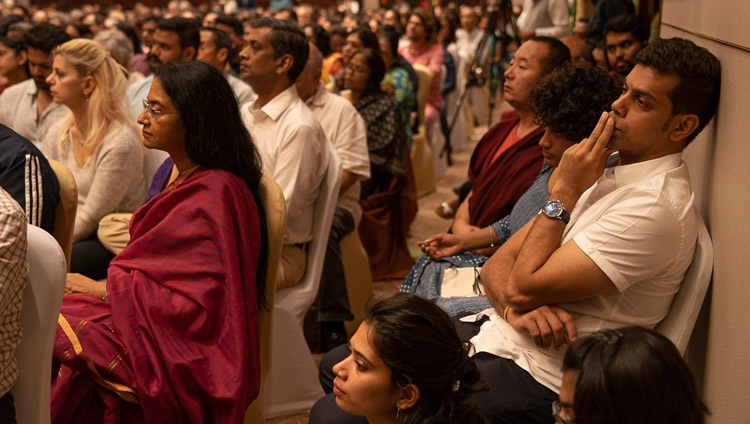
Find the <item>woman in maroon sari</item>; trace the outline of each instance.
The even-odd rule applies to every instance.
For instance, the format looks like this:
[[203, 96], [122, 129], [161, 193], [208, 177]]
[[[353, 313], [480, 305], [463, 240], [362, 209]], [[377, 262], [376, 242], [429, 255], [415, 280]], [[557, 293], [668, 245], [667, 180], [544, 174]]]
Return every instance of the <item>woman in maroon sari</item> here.
[[260, 158], [250, 136], [244, 126], [232, 91], [221, 73], [202, 63], [191, 61], [164, 65], [158, 69], [138, 122], [143, 125], [144, 146], [167, 151], [176, 165], [164, 189], [135, 213], [130, 224], [131, 239], [127, 247], [110, 263], [106, 285], [75, 274], [69, 275], [55, 339], [52, 390], [52, 418], [55, 423], [180, 422], [241, 422], [246, 408], [259, 392], [259, 356], [258, 309], [263, 306], [265, 238], [263, 212], [256, 196], [261, 174]]

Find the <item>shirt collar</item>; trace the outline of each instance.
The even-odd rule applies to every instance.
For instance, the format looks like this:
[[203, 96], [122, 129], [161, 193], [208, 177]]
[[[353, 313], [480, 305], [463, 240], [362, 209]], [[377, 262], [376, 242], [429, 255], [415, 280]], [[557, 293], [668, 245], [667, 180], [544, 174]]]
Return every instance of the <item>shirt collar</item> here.
[[613, 178], [616, 183], [617, 187], [619, 187], [637, 182], [649, 177], [655, 174], [667, 171], [679, 167], [682, 162], [682, 152], [679, 152], [658, 158], [642, 162], [626, 165], [620, 165], [605, 169], [604, 178]]
[[280, 93], [265, 105], [259, 109], [255, 107], [255, 102], [251, 106], [251, 112], [255, 113], [261, 111], [272, 120], [276, 121], [291, 104], [299, 98], [295, 85], [293, 83], [292, 85]]
[[325, 99], [327, 92], [325, 85], [320, 81], [318, 88], [315, 94], [308, 99], [307, 103], [308, 105], [323, 106], [325, 103]]

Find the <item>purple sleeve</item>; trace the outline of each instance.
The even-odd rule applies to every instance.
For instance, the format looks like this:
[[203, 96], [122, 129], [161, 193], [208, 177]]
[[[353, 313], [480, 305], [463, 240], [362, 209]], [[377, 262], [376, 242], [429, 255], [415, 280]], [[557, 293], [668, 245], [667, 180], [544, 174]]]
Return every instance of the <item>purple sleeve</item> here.
[[150, 188], [149, 188], [147, 201], [149, 200], [160, 192], [164, 186], [164, 184], [169, 177], [172, 168], [174, 163], [171, 157], [167, 157], [160, 167], [157, 170], [154, 175]]

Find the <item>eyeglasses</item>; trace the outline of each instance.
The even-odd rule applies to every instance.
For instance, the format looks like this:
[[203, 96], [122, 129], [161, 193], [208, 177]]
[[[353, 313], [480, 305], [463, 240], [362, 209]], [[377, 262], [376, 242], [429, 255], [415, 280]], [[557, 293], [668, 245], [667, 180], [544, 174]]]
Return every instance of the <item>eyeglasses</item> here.
[[148, 99], [143, 99], [143, 104], [144, 110], [146, 110], [148, 115], [150, 119], [154, 119], [154, 120], [158, 119], [162, 115], [175, 114], [179, 115], [179, 112], [166, 112], [159, 110], [152, 106]]
[[480, 276], [480, 269], [482, 268], [474, 267], [474, 282], [472, 287], [475, 294], [479, 296], [486, 296], [486, 293], [484, 293], [483, 288], [483, 283]]
[[356, 74], [364, 75], [368, 73], [369, 72], [365, 69], [359, 66], [358, 66], [350, 64], [345, 67], [345, 71], [348, 71], [352, 73], [358, 73]]
[[562, 409], [562, 405], [558, 399], [552, 403], [552, 416], [556, 419], [556, 423], [569, 424], [575, 424], [575, 419], [573, 418], [561, 417], [560, 413]]

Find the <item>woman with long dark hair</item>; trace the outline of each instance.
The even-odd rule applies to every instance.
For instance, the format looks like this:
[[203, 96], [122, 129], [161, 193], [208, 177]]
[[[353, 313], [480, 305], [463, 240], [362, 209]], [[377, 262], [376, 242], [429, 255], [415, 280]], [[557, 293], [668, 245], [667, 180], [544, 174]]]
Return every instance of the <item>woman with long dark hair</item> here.
[[68, 278], [55, 341], [51, 406], [54, 422], [103, 422], [105, 417], [116, 417], [125, 422], [242, 422], [245, 410], [259, 392], [259, 341], [258, 312], [264, 305], [265, 230], [262, 207], [256, 199], [261, 173], [259, 154], [242, 121], [234, 94], [223, 75], [210, 66], [196, 61], [177, 61], [158, 68], [140, 117], [144, 146], [168, 152], [177, 168], [161, 191], [134, 214], [130, 224], [131, 242], [110, 264], [106, 283]]
[[381, 90], [381, 84], [386, 68], [378, 50], [364, 49], [353, 54], [345, 70], [344, 86], [353, 104], [365, 121], [367, 128], [367, 140], [371, 166], [371, 179], [362, 182], [361, 204], [363, 215], [359, 228], [363, 244], [369, 256], [374, 281], [404, 277], [413, 264], [406, 245], [406, 237], [417, 208], [411, 168], [407, 148], [406, 130], [399, 111], [393, 100]]
[[[320, 400], [311, 410], [310, 423], [336, 422], [342, 411], [352, 415], [364, 416], [369, 423], [476, 424], [485, 422], [476, 411], [470, 395], [482, 388], [479, 371], [473, 360], [468, 356], [469, 344], [461, 342], [448, 315], [432, 303], [410, 294], [399, 294], [378, 302], [369, 309], [362, 324], [351, 339], [348, 355], [333, 366], [333, 393]], [[340, 356], [342, 347], [330, 354]]]

